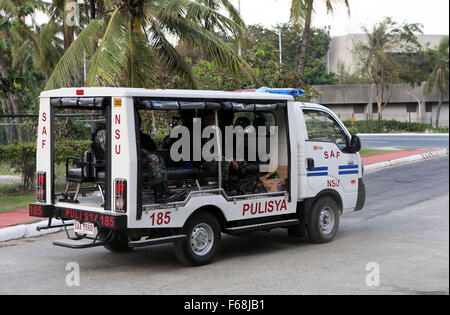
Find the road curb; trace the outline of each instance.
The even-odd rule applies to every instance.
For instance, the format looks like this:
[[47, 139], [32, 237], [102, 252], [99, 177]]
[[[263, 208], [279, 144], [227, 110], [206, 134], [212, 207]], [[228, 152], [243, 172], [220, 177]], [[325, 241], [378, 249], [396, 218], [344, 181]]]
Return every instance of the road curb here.
[[406, 157], [375, 163], [364, 165], [364, 171], [373, 171], [392, 166], [395, 166], [416, 161], [421, 160], [447, 156], [449, 155], [449, 151], [446, 149], [441, 150], [429, 152], [413, 155]]
[[[54, 228], [45, 230], [37, 231], [36, 227], [44, 227], [48, 225], [48, 221], [44, 220], [36, 223], [30, 224], [23, 224], [5, 228], [0, 229], [0, 242], [17, 239], [35, 237], [58, 232], [63, 230], [63, 228]], [[62, 224], [62, 220], [52, 220], [52, 225], [58, 225]], [[65, 222], [66, 224], [70, 224], [69, 222]]]

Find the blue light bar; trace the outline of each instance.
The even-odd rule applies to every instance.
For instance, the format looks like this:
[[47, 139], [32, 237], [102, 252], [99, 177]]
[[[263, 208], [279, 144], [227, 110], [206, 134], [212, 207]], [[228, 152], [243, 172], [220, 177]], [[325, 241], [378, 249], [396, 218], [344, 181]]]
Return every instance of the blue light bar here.
[[275, 94], [290, 95], [295, 97], [304, 94], [304, 91], [300, 89], [286, 88], [280, 88], [276, 89], [264, 87], [259, 88], [256, 92], [267, 93]]

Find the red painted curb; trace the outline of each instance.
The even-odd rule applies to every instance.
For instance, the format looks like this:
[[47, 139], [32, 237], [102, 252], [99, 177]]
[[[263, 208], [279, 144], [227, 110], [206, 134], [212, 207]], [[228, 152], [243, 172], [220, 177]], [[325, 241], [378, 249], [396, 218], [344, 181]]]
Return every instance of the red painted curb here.
[[405, 150], [377, 155], [362, 158], [363, 164], [363, 165], [367, 165], [386, 161], [402, 158], [414, 155], [432, 152], [439, 151], [443, 150], [441, 149], [430, 149], [426, 150]]
[[28, 210], [19, 210], [17, 211], [4, 213], [0, 213], [0, 229], [16, 225], [30, 222], [34, 221], [39, 220], [38, 218], [34, 217], [30, 217], [28, 213], [29, 213]]

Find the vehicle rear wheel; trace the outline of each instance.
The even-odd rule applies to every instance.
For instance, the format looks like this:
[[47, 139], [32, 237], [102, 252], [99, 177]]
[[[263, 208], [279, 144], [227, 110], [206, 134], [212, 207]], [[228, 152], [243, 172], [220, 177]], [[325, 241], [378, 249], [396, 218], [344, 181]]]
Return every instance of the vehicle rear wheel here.
[[214, 215], [206, 211], [202, 211], [195, 214], [186, 222], [183, 228], [183, 233], [188, 237], [184, 240], [175, 242], [174, 247], [175, 254], [179, 261], [186, 265], [197, 266], [208, 264], [213, 260], [219, 251], [221, 246], [221, 229], [219, 223]]
[[102, 246], [106, 249], [112, 252], [119, 253], [128, 252], [132, 250], [133, 249], [128, 246], [128, 238], [126, 232], [127, 231], [112, 231], [108, 229], [99, 229], [99, 239], [102, 241], [109, 239], [111, 240], [106, 244]]
[[336, 235], [338, 230], [339, 224], [339, 219], [340, 213], [339, 208], [337, 204], [332, 198], [328, 197], [322, 197], [314, 203], [310, 213], [309, 220], [307, 226], [307, 231], [309, 240], [314, 243], [327, 243], [332, 241]]

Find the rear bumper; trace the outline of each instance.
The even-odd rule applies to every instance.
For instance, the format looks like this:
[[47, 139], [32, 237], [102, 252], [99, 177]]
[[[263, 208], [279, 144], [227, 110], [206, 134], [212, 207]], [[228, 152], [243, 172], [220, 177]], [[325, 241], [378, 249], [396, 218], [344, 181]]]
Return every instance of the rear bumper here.
[[107, 228], [115, 230], [123, 229], [127, 228], [127, 214], [116, 214], [82, 210], [63, 207], [55, 207], [54, 205], [34, 204], [29, 204], [29, 215], [34, 217], [49, 218], [53, 217], [57, 219], [68, 220], [76, 220], [82, 222], [88, 222], [93, 223], [97, 226], [103, 228]]

